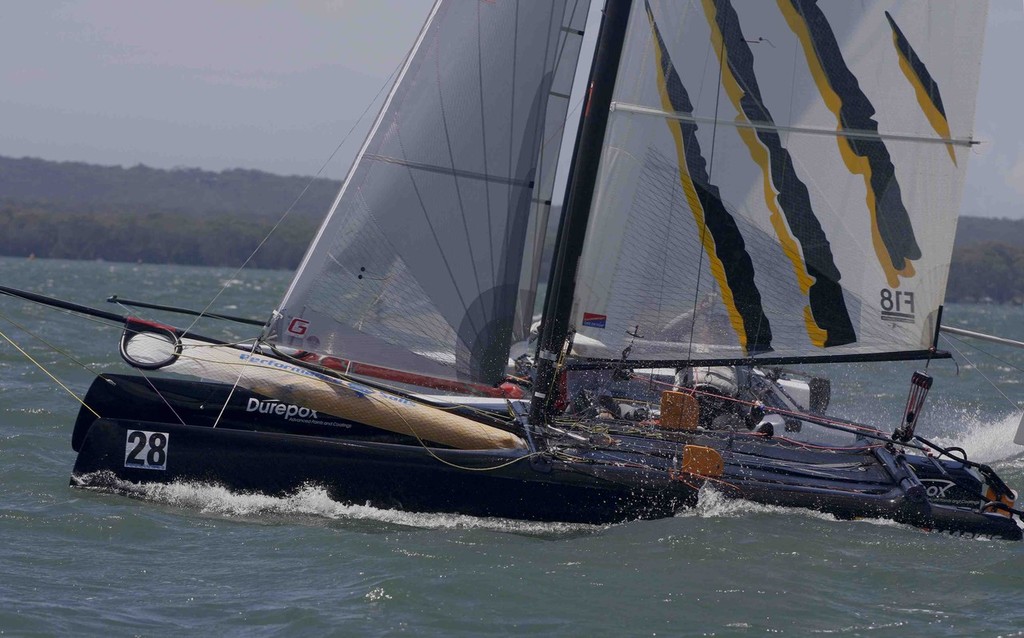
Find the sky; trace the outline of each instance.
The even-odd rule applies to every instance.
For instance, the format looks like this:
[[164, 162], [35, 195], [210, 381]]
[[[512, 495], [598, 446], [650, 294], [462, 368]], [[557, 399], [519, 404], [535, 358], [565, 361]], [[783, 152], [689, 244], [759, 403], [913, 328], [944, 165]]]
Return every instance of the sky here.
[[[5, 0], [0, 31], [0, 155], [127, 166], [142, 164], [158, 168], [193, 167], [216, 171], [235, 168], [257, 169], [284, 175], [317, 175], [342, 180], [367, 128], [353, 126], [373, 118], [376, 106], [365, 112], [406, 55], [433, 2], [423, 0]], [[981, 141], [969, 162], [963, 214], [1024, 219], [1024, 81], [1024, 0], [991, 0], [974, 134]]]

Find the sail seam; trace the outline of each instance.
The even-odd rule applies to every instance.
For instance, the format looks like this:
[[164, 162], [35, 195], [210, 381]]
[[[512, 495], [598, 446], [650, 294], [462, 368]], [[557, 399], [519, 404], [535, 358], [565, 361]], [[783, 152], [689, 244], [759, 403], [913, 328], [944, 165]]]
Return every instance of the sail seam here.
[[929, 143], [969, 147], [978, 143], [972, 138], [946, 138], [875, 132], [871, 131], [851, 129], [839, 130], [788, 126], [765, 122], [747, 121], [739, 122], [731, 120], [697, 116], [621, 102], [612, 102], [610, 110], [671, 119], [688, 122], [724, 125], [738, 128], [817, 135], [856, 139], [889, 140]]

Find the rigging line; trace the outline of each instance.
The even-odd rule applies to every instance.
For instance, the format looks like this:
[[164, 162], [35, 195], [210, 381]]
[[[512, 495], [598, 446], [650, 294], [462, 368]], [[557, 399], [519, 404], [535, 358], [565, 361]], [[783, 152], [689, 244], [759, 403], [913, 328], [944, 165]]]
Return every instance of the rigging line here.
[[[973, 366], [978, 373], [986, 382], [1016, 410], [1020, 410], [1020, 406], [1006, 395], [983, 371], [954, 344], [950, 343], [951, 347], [969, 364]], [[940, 335], [949, 341], [949, 338], [944, 335]]]
[[[571, 86], [569, 94], [562, 94], [551, 92], [549, 94], [566, 99], [567, 104], [565, 117], [561, 119], [561, 123], [552, 132], [550, 136], [543, 141], [541, 149], [541, 157], [544, 157], [543, 150], [548, 148], [557, 137], [559, 141], [559, 154], [566, 124], [572, 116], [579, 112], [583, 102], [584, 97], [580, 96], [575, 105], [571, 103]], [[561, 64], [565, 54], [565, 50], [568, 45], [568, 36], [562, 39], [561, 46], [555, 58], [553, 69], [557, 70]], [[580, 2], [574, 2], [569, 19], [569, 24], [573, 24]], [[585, 33], [567, 29], [564, 25], [561, 30], [566, 33], [571, 33], [582, 38]], [[577, 54], [577, 66], [582, 48], [582, 41]], [[538, 166], [538, 175], [542, 172]], [[573, 75], [576, 75], [574, 70]]]
[[[231, 387], [211, 428], [216, 428], [219, 424], [225, 412], [228, 405], [236, 390], [246, 369], [242, 368]], [[254, 340], [252, 346], [249, 351], [249, 355], [252, 356], [256, 351], [259, 345], [259, 340]]]
[[65, 314], [73, 317], [77, 320], [83, 320], [90, 321], [104, 327], [111, 328], [120, 325], [111, 323], [110, 320], [98, 318], [94, 316], [80, 313], [74, 310], [53, 306], [46, 306], [51, 310]]
[[[174, 407], [173, 405], [156, 386], [145, 369], [140, 368], [135, 368], [153, 392], [160, 400], [164, 405], [178, 421], [182, 425], [187, 425], [187, 423]], [[131, 311], [118, 300], [115, 300], [116, 305], [129, 312]]]
[[[409, 180], [417, 201], [425, 223], [435, 246], [438, 250], [441, 261], [448, 275], [448, 280], [454, 283], [456, 280], [453, 269], [448, 256], [444, 251], [438, 233], [430, 216], [422, 193], [414, 171], [411, 165], [405, 164]], [[458, 286], [452, 286], [465, 316], [470, 319], [470, 324], [475, 333], [479, 334], [482, 328], [476, 326], [476, 318], [470, 312], [462, 291]], [[402, 136], [397, 134], [396, 140], [403, 157], [408, 157]], [[401, 127], [401, 114], [400, 109], [394, 113], [394, 124], [399, 130]], [[410, 56], [419, 51], [419, 42], [417, 44]], [[474, 263], [474, 275], [478, 282], [480, 278], [476, 275]], [[422, 36], [425, 40], [427, 34], [425, 30]], [[438, 34], [432, 34], [435, 42]], [[449, 140], [449, 157], [451, 157], [450, 142]], [[432, 26], [429, 21], [425, 28]], [[388, 240], [389, 245], [394, 248], [390, 240]], [[440, 87], [438, 83], [438, 92], [440, 96]], [[470, 243], [470, 253], [472, 253], [472, 247]], [[438, 68], [438, 77], [440, 77], [440, 72]], [[412, 62], [408, 58], [406, 62]], [[379, 117], [383, 118], [383, 112]], [[442, 120], [445, 117], [442, 112]]]
[[[706, 236], [708, 229], [706, 217], [702, 214], [703, 225], [701, 231], [700, 250], [698, 258], [697, 271], [697, 278], [695, 286], [690, 332], [687, 349], [687, 359], [691, 359], [697, 315], [701, 277], [703, 270]], [[718, 120], [724, 68], [724, 54], [725, 38], [723, 37], [720, 44], [718, 57], [719, 67], [718, 81], [715, 104], [714, 121], [712, 125], [712, 135], [707, 174], [709, 187], [712, 182], [713, 168], [715, 152]]]
[[[113, 302], [116, 306], [124, 311], [131, 316], [135, 316], [139, 318], [146, 319], [141, 313], [137, 313], [127, 306], [123, 304], [121, 300], [115, 298]], [[206, 308], [200, 313], [200, 317], [205, 312]]]
[[[483, 151], [483, 174], [489, 174], [487, 131], [487, 120], [488, 113], [484, 103], [483, 55], [481, 31], [481, 5], [477, 3], [477, 30], [476, 34], [477, 46], [477, 71], [478, 93], [481, 123], [480, 132], [480, 146]], [[488, 229], [488, 237], [494, 236], [491, 224], [492, 213], [491, 190], [488, 184], [484, 187]], [[490, 260], [493, 268], [493, 253]], [[492, 243], [487, 242], [489, 250]]]
[[[514, 18], [515, 27], [512, 35], [513, 47], [512, 53], [511, 88], [510, 104], [515, 105], [517, 96], [519, 37], [520, 33], [519, 24], [519, 16], [522, 3], [518, 0], [515, 5]], [[507, 169], [511, 179], [519, 165], [513, 156], [515, 123], [516, 115], [514, 108], [508, 123], [509, 140]], [[508, 226], [506, 224], [502, 245], [502, 252], [507, 264], [510, 252], [507, 248], [511, 239]], [[515, 193], [514, 189], [507, 190], [505, 207], [507, 221], [510, 217], [508, 212], [512, 210]], [[549, 16], [554, 12], [555, 4], [551, 2]], [[543, 122], [538, 122], [539, 130], [543, 136]], [[490, 261], [493, 275], [494, 264], [492, 252]], [[493, 232], [490, 226], [490, 218], [488, 218], [488, 227], [493, 238]], [[492, 248], [491, 242], [486, 243], [490, 252]], [[522, 147], [517, 155], [522, 156]], [[552, 24], [553, 20], [548, 19], [548, 24]], [[518, 249], [519, 256], [521, 257], [522, 251]], [[534, 174], [534, 181], [538, 176]], [[547, 60], [547, 54], [543, 60]], [[528, 116], [525, 122], [529, 122]]]
[[39, 335], [34, 333], [22, 325], [5, 315], [0, 314], [0, 318], [2, 318], [6, 321], [35, 339], [41, 342], [55, 352], [65, 357], [94, 376], [101, 376], [87, 365], [68, 352], [56, 346]]
[[[534, 98], [535, 105], [540, 101], [543, 105], [544, 118], [537, 117], [532, 135], [524, 135], [524, 139], [529, 139], [531, 146], [531, 170], [532, 178], [528, 187], [531, 198], [544, 189], [544, 184], [540, 182], [544, 176], [544, 140], [545, 126], [549, 114], [549, 101], [556, 71], [562, 50], [558, 50], [558, 39], [565, 16], [564, 7], [558, 23], [560, 28], [553, 33], [548, 30], [543, 59], [545, 71], [549, 60], [553, 60], [550, 72], [537, 88], [541, 90]], [[503, 262], [498, 272], [507, 278], [511, 272], [521, 273], [527, 238], [527, 226], [533, 203], [527, 203], [526, 212], [527, 219], [522, 230], [522, 241], [518, 247], [512, 247], [513, 234], [509, 231], [508, 223], [502, 242], [501, 255]], [[513, 203], [516, 198], [514, 190], [509, 188], [507, 196], [507, 210], [513, 210]], [[510, 177], [520, 177], [514, 174], [521, 162], [512, 163], [511, 144], [509, 165]], [[550, 7], [548, 24], [554, 25], [555, 2]], [[518, 34], [518, 18], [519, 4], [517, 4], [517, 36]], [[554, 35], [554, 47], [556, 51], [552, 51], [552, 35]], [[491, 259], [492, 271], [495, 267], [492, 253]], [[520, 149], [518, 160], [522, 158], [522, 149]], [[506, 220], [516, 217], [506, 215]], [[526, 116], [526, 122], [530, 122], [530, 117]], [[518, 36], [515, 46], [518, 50]], [[514, 68], [513, 79], [517, 75]], [[490, 216], [487, 222], [490, 229]]]
[[[1015, 364], [976, 345], [975, 346], [972, 341], [971, 345], [974, 349], [1000, 362], [1009, 367], [1020, 372], [1024, 372], [1024, 369]], [[954, 339], [962, 344], [967, 345], [968, 342], [955, 336], [952, 336], [943, 326], [943, 336], [948, 339]]]
[[[433, 59], [436, 76], [435, 85], [437, 89], [438, 105], [445, 144], [447, 151], [449, 165], [455, 170], [455, 160], [449, 128], [448, 114], [445, 105], [442, 77], [440, 66], [441, 56], [439, 52], [435, 52]], [[466, 247], [468, 251], [470, 263], [477, 290], [481, 289], [480, 275], [478, 270], [473, 248], [474, 243], [470, 234], [467, 222], [466, 208], [463, 197], [462, 186], [457, 176], [453, 178], [458, 209], [466, 239]], [[459, 288], [453, 276], [452, 281], [453, 287]], [[465, 312], [469, 315], [469, 308], [464, 305]], [[476, 328], [478, 333], [482, 328]], [[435, 33], [435, 42], [438, 37]], [[441, 248], [440, 241], [437, 246]], [[491, 242], [487, 242], [489, 248]]]
[[90, 411], [94, 415], [98, 418], [102, 418], [96, 411], [85, 403], [83, 399], [70, 389], [27, 352], [23, 349], [9, 337], [0, 330], [0, 336], [9, 343], [23, 355], [27, 359], [36, 366], [54, 382], [62, 388], [84, 407]]
[[[404, 62], [394, 69], [381, 86], [377, 93], [367, 105], [359, 117], [321, 166], [314, 176], [310, 177], [305, 186], [277, 221], [271, 229], [261, 240], [251, 253], [226, 281], [237, 278], [239, 274], [250, 262], [282, 224], [298, 203], [305, 195], [312, 185], [323, 173], [356, 129], [363, 121], [370, 109], [376, 102], [385, 89], [391, 85]], [[226, 282], [183, 332], [185, 334], [192, 330], [201, 317], [210, 309], [220, 296], [228, 287]]]
[[142, 368], [138, 369], [140, 374], [155, 394], [178, 420], [181, 425], [187, 425], [183, 418], [178, 413], [173, 406], [157, 388], [147, 373]]

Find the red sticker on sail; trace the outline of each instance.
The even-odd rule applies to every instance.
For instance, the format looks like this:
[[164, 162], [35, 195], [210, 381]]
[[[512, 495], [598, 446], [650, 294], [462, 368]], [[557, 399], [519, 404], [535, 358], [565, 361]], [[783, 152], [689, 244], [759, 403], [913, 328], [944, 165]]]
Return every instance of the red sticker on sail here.
[[289, 333], [300, 336], [305, 335], [308, 329], [309, 323], [310, 321], [298, 318], [293, 318], [289, 324], [287, 330]]
[[584, 311], [582, 324], [585, 326], [599, 328], [606, 328], [606, 324], [607, 316], [602, 314], [588, 313]]

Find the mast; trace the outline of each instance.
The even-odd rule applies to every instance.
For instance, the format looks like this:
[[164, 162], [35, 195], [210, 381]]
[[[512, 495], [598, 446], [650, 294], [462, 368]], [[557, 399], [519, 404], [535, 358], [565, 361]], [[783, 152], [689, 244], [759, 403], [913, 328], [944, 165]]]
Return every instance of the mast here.
[[569, 332], [569, 323], [572, 310], [577, 266], [582, 252], [616, 78], [628, 24], [632, 0], [608, 0], [605, 5], [594, 57], [583, 117], [578, 132], [570, 170], [571, 178], [558, 231], [554, 262], [545, 299], [538, 348], [537, 367], [530, 419], [532, 423], [546, 420], [551, 412], [551, 390], [555, 377], [555, 366]]

